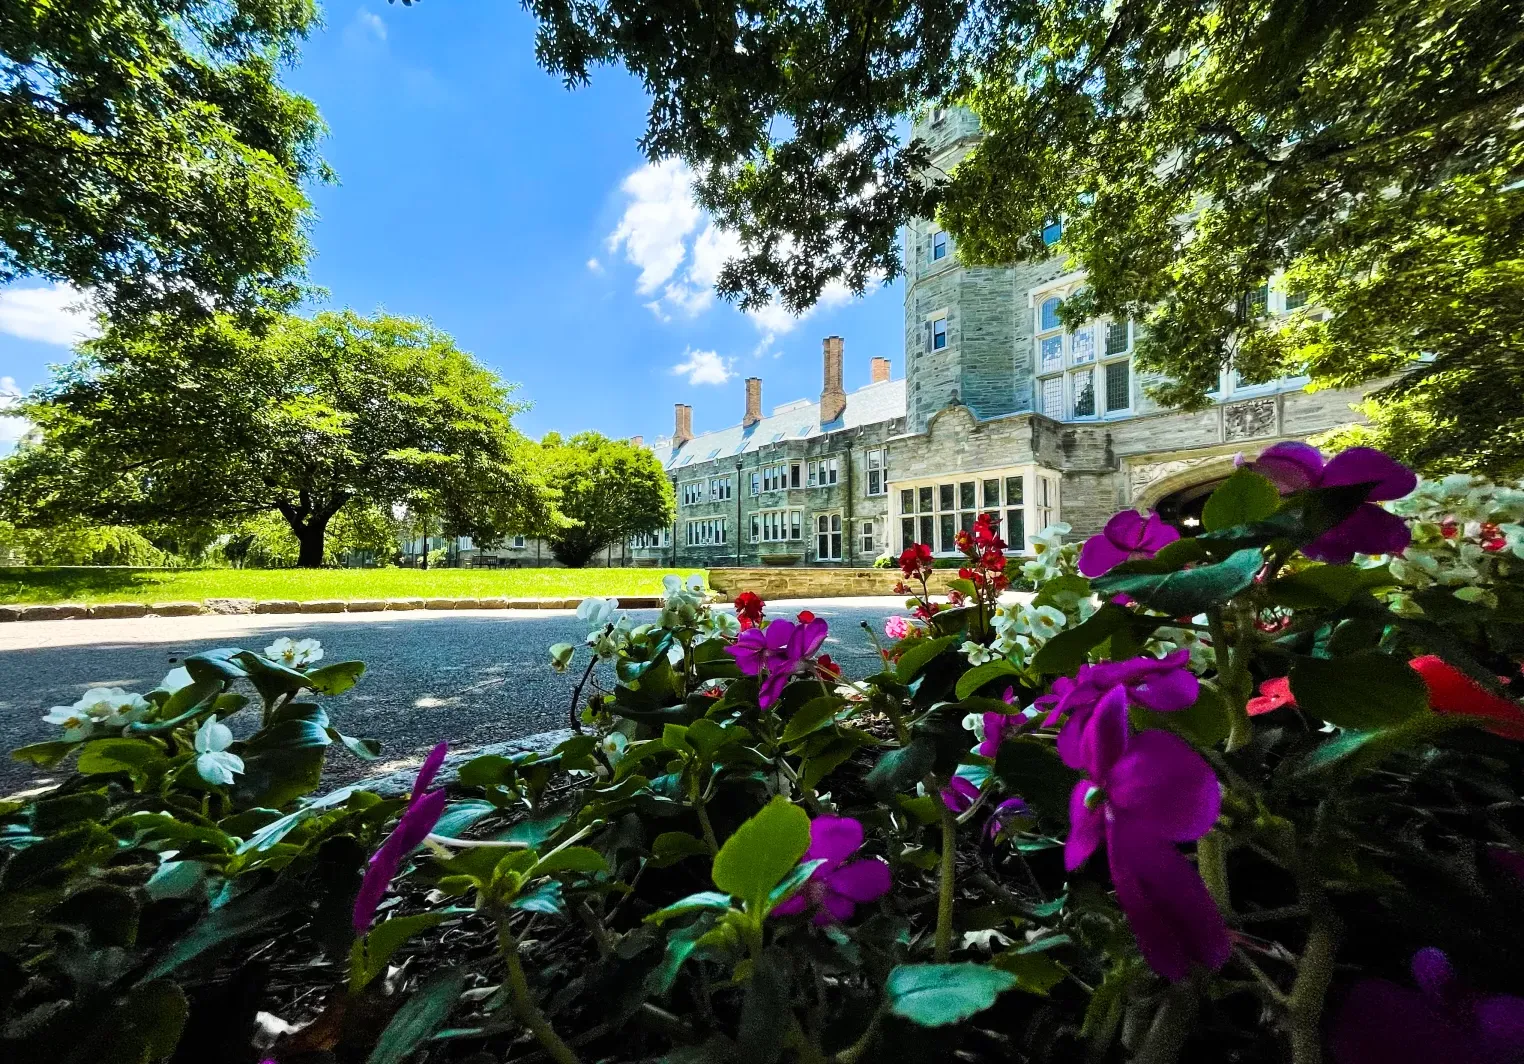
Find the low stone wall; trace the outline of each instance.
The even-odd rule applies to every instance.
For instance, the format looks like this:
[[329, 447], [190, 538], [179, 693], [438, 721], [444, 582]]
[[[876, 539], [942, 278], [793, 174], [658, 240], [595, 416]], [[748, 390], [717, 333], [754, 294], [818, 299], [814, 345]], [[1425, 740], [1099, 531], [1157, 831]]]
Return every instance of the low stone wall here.
[[[753, 591], [765, 600], [780, 599], [867, 596], [891, 596], [895, 585], [903, 579], [898, 569], [801, 567], [710, 568], [708, 578], [710, 587], [731, 599], [743, 591]], [[946, 594], [948, 580], [956, 578], [957, 570], [936, 570], [929, 583], [934, 594]]]
[[[561, 598], [515, 599], [492, 597], [488, 598], [403, 598], [379, 600], [317, 600], [313, 601], [230, 599], [226, 598], [145, 604], [137, 603], [18, 605], [0, 605], [0, 621], [74, 620], [206, 615], [370, 613], [384, 611], [510, 609], [576, 609], [582, 598]], [[658, 608], [663, 604], [660, 596], [619, 596], [619, 607], [627, 609]]]

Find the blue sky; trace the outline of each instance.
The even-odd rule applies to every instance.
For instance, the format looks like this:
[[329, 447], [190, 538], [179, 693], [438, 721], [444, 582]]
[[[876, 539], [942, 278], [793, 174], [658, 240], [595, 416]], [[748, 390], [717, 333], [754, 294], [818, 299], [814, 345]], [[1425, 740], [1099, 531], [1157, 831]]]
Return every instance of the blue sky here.
[[[322, 148], [340, 183], [311, 190], [316, 209], [310, 279], [330, 291], [326, 305], [427, 317], [522, 391], [534, 408], [518, 422], [530, 435], [596, 429], [613, 436], [670, 432], [673, 402], [691, 402], [698, 432], [740, 421], [744, 376], [762, 376], [765, 407], [820, 392], [820, 338], [833, 333], [845, 336], [847, 388], [867, 383], [871, 356], [891, 357], [896, 377], [903, 374], [901, 285], [897, 282], [857, 301], [837, 292], [801, 321], [778, 312], [748, 317], [712, 295], [710, 284], [727, 242], [691, 203], [680, 163], [649, 166], [636, 148], [648, 105], [639, 84], [619, 68], [599, 71], [590, 87], [570, 92], [533, 62], [533, 21], [517, 4], [486, 0], [389, 5], [383, 0], [334, 0], [286, 83], [315, 100], [331, 130]], [[74, 296], [34, 280], [0, 291], [0, 390], [27, 389], [48, 379], [48, 365], [68, 359], [67, 339], [79, 326], [66, 310]], [[0, 418], [0, 449], [15, 432], [14, 421]]]

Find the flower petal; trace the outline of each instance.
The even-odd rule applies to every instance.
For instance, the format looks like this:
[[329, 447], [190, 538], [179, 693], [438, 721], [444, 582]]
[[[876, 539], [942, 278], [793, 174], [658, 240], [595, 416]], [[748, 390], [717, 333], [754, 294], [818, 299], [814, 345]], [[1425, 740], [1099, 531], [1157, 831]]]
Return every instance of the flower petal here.
[[790, 659], [796, 661], [813, 656], [823, 644], [828, 634], [828, 622], [819, 618], [814, 618], [798, 627], [789, 642], [787, 651]]
[[1127, 552], [1131, 552], [1139, 549], [1146, 533], [1147, 521], [1141, 513], [1132, 509], [1125, 509], [1114, 514], [1107, 522], [1103, 530], [1103, 535], [1115, 546]]
[[1249, 700], [1246, 707], [1248, 715], [1253, 716], [1269, 712], [1287, 705], [1294, 705], [1294, 698], [1290, 691], [1289, 676], [1267, 679], [1259, 688], [1259, 696]]
[[1170, 668], [1150, 671], [1137, 683], [1129, 687], [1128, 692], [1134, 701], [1146, 708], [1162, 712], [1171, 712], [1188, 708], [1196, 702], [1200, 694], [1200, 686], [1198, 678], [1186, 668]]
[[1371, 554], [1396, 554], [1405, 549], [1411, 541], [1411, 533], [1406, 523], [1399, 517], [1372, 503], [1364, 503], [1356, 509], [1352, 515], [1301, 550], [1307, 557], [1332, 564], [1347, 564], [1356, 553]]
[[1271, 481], [1283, 495], [1319, 485], [1325, 464], [1322, 454], [1317, 448], [1300, 441], [1288, 441], [1268, 447], [1252, 464], [1252, 469]]
[[812, 819], [810, 827], [811, 841], [802, 861], [826, 860], [831, 868], [843, 862], [862, 846], [864, 837], [863, 825], [855, 818], [824, 815]]
[[1180, 538], [1180, 532], [1174, 527], [1164, 523], [1159, 514], [1153, 513], [1148, 516], [1141, 533], [1137, 549], [1152, 554]]
[[843, 922], [850, 919], [855, 914], [855, 903], [849, 898], [827, 888], [822, 894], [814, 920], [815, 924], [821, 926]]
[[1178, 842], [1194, 841], [1206, 833], [1216, 821], [1221, 807], [1221, 789], [1215, 773], [1203, 757], [1179, 736], [1160, 730], [1146, 730], [1135, 735], [1105, 781], [1107, 797], [1117, 821], [1142, 834]]
[[1353, 447], [1335, 455], [1324, 468], [1320, 485], [1327, 487], [1373, 482], [1375, 486], [1367, 497], [1369, 501], [1381, 501], [1401, 498], [1411, 493], [1417, 485], [1417, 477], [1413, 471], [1377, 449], [1365, 447]]
[[1476, 1032], [1482, 1052], [1482, 1059], [1502, 1061], [1519, 1059], [1524, 1053], [1524, 998], [1502, 994], [1484, 996], [1474, 1006]]
[[[1081, 725], [1083, 729], [1079, 746], [1078, 764], [1070, 765], [1084, 770], [1091, 778], [1101, 781], [1103, 786], [1110, 786], [1109, 774], [1128, 746], [1128, 720], [1126, 690], [1119, 685], [1107, 691], [1096, 704], [1094, 711]], [[1076, 723], [1072, 717], [1070, 727]]]
[[1420, 992], [1382, 979], [1366, 979], [1354, 984], [1332, 1024], [1329, 1043], [1332, 1058], [1339, 1064], [1414, 1064], [1472, 1059], [1464, 1051], [1465, 1037], [1433, 1010]]
[[1216, 971], [1225, 963], [1231, 951], [1231, 941], [1225, 923], [1194, 865], [1170, 843], [1114, 824], [1107, 831], [1108, 859], [1116, 892], [1145, 960], [1161, 977], [1178, 982], [1188, 976], [1194, 962]]
[[1496, 696], [1459, 670], [1433, 655], [1426, 655], [1411, 660], [1409, 664], [1422, 678], [1427, 688], [1430, 706], [1437, 713], [1473, 717], [1489, 722], [1484, 726], [1495, 734], [1512, 739], [1524, 739], [1524, 707], [1513, 701]]
[[448, 795], [443, 789], [426, 793], [408, 806], [388, 842], [395, 841], [404, 857], [419, 846], [436, 825], [444, 810]]
[[1072, 872], [1081, 867], [1100, 845], [1104, 832], [1104, 813], [1098, 802], [1094, 809], [1087, 806], [1086, 799], [1094, 785], [1090, 780], [1081, 780], [1071, 793], [1069, 807], [1070, 833], [1065, 843], [1065, 869]]
[[1450, 996], [1450, 992], [1456, 981], [1455, 972], [1448, 958], [1442, 950], [1433, 946], [1416, 951], [1410, 963], [1410, 969], [1416, 985], [1436, 1007], [1442, 1007]]
[[448, 751], [448, 742], [439, 742], [429, 753], [425, 758], [421, 766], [412, 789], [412, 801], [416, 801], [428, 790], [445, 759]]
[[770, 914], [776, 916], [785, 916], [796, 915], [804, 912], [809, 904], [805, 892], [801, 890], [778, 904], [770, 910]]
[[1129, 550], [1116, 546], [1104, 533], [1088, 538], [1082, 547], [1078, 561], [1078, 567], [1081, 574], [1087, 577], [1094, 578], [1101, 576], [1130, 558]]
[[827, 873], [824, 878], [828, 893], [836, 893], [858, 903], [874, 902], [889, 892], [892, 886], [892, 879], [889, 865], [881, 859], [874, 857], [851, 861]]

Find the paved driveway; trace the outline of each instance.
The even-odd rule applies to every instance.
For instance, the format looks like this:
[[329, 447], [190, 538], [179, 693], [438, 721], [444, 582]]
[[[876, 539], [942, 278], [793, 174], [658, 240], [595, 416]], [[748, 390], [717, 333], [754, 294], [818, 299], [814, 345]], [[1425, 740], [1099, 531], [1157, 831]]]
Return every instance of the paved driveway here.
[[[557, 641], [578, 641], [587, 630], [571, 611], [419, 611], [406, 613], [245, 616], [30, 622], [0, 624], [0, 734], [6, 749], [56, 737], [56, 730], [39, 720], [51, 706], [72, 703], [90, 686], [115, 686], [146, 692], [185, 656], [214, 647], [239, 646], [260, 650], [280, 635], [319, 638], [326, 651], [325, 661], [360, 659], [367, 664], [366, 674], [352, 691], [327, 702], [330, 713], [345, 733], [381, 739], [385, 763], [398, 768], [443, 738], [458, 748], [474, 747], [564, 726], [575, 677], [550, 670], [546, 648]], [[853, 677], [875, 670], [877, 659], [858, 623], [868, 621], [879, 632], [888, 615], [902, 610], [902, 600], [875, 598], [788, 602], [773, 615], [808, 608], [831, 623], [832, 635], [826, 651]], [[0, 762], [0, 795], [43, 782], [48, 775], [6, 758]], [[372, 770], [340, 751], [330, 757], [332, 782], [340, 783]], [[631, 611], [636, 620], [653, 620], [657, 611]]]

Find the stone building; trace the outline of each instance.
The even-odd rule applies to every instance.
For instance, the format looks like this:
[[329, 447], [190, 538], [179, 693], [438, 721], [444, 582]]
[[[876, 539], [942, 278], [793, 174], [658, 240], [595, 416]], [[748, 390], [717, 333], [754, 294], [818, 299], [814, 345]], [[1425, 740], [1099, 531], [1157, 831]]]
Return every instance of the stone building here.
[[[1152, 379], [1133, 370], [1137, 323], [1100, 319], [1069, 329], [1059, 321], [1059, 306], [1084, 283], [1083, 273], [1067, 272], [1062, 256], [1001, 267], [963, 266], [952, 237], [930, 220], [918, 220], [905, 231], [904, 381], [890, 380], [888, 360], [874, 359], [873, 384], [849, 395], [841, 394], [841, 338], [826, 339], [822, 400], [787, 404], [762, 417], [759, 379], [748, 379], [746, 412], [739, 426], [694, 437], [689, 407], [678, 405], [674, 434], [655, 444], [678, 492], [678, 520], [666, 539], [636, 545], [633, 556], [648, 564], [723, 565], [862, 565], [913, 542], [929, 542], [938, 554], [954, 553], [953, 538], [982, 512], [998, 513], [1007, 543], [1021, 550], [1049, 523], [1067, 522], [1076, 537], [1092, 534], [1119, 508], [1155, 510], [1189, 530], [1207, 493], [1231, 471], [1237, 454], [1253, 455], [1279, 440], [1303, 438], [1354, 421], [1358, 391], [1306, 391], [1304, 378], [1251, 386], [1225, 372], [1209, 409], [1189, 414], [1161, 408], [1144, 394]], [[961, 109], [931, 108], [920, 116], [915, 130], [932, 148], [934, 166], [950, 171], [979, 137], [975, 116]], [[1274, 281], [1249, 296], [1273, 315], [1300, 309], [1303, 301]], [[1049, 245], [1061, 239], [1060, 220], [1042, 234]], [[829, 485], [822, 480], [821, 462], [832, 462]]]

